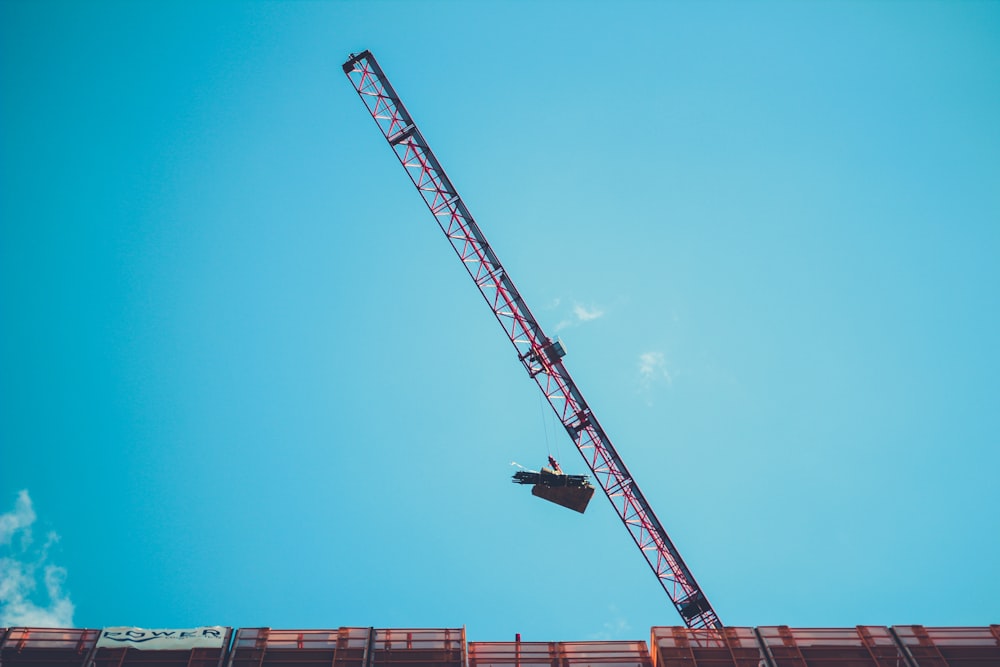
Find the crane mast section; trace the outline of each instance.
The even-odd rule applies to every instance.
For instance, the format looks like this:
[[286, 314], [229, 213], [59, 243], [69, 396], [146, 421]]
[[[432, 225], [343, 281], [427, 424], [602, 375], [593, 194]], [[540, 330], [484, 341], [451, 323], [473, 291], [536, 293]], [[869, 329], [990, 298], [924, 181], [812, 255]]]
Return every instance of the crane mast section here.
[[353, 55], [342, 67], [358, 94], [513, 345], [520, 360], [566, 429], [637, 546], [689, 628], [722, 628], [722, 624], [564, 366], [562, 346], [545, 335], [411, 117], [370, 52]]

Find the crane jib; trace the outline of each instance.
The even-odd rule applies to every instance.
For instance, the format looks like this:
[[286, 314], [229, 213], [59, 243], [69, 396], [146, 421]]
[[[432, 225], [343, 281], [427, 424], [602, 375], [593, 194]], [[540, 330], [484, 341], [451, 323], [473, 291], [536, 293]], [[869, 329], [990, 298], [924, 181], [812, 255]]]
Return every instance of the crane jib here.
[[342, 67], [375, 122], [515, 348], [517, 355], [572, 439], [603, 491], [688, 628], [722, 629], [721, 622], [563, 364], [564, 350], [560, 342], [547, 337], [531, 312], [372, 54], [367, 50], [350, 56]]

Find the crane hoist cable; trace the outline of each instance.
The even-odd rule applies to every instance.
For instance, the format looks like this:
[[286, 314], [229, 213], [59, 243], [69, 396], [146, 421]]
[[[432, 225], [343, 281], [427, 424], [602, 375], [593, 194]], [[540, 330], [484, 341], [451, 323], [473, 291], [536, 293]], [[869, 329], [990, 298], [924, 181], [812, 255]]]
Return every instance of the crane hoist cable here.
[[372, 54], [368, 50], [350, 56], [342, 68], [368, 111], [514, 347], [518, 359], [538, 387], [567, 432], [686, 625], [691, 628], [723, 628], [721, 621], [639, 488], [564, 365], [565, 351], [560, 341], [546, 336], [445, 172]]

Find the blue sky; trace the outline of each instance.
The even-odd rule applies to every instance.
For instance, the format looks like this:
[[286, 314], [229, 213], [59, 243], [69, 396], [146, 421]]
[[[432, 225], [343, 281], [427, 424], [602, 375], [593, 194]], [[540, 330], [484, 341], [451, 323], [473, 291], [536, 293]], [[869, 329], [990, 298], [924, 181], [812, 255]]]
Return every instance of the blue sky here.
[[372, 49], [546, 332], [564, 339], [567, 366], [724, 622], [730, 625], [987, 624], [1000, 619], [1000, 380], [1000, 122], [1000, 4], [983, 2], [701, 3], [62, 3], [0, 2], [0, 537], [3, 623], [58, 621], [84, 626], [458, 627], [475, 640], [643, 639], [651, 627], [680, 621], [604, 498], [582, 516], [538, 500], [509, 482], [511, 460], [537, 469], [552, 452], [570, 473], [585, 469], [339, 68], [350, 52]]

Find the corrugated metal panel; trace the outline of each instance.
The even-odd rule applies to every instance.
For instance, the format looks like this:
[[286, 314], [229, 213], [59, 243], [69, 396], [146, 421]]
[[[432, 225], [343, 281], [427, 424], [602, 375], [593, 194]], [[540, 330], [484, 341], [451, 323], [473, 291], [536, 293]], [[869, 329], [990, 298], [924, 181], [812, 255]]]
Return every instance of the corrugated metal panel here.
[[600, 642], [469, 642], [469, 667], [527, 667], [533, 665], [548, 665], [552, 667], [567, 667], [571, 665], [600, 665], [604, 667], [652, 667], [652, 659], [644, 641], [610, 641]]
[[892, 630], [900, 642], [913, 658], [916, 667], [1000, 667], [1000, 625], [993, 625], [986, 627], [926, 627], [918, 625], [910, 626], [894, 626]]
[[764, 656], [752, 627], [730, 627], [722, 630], [710, 629], [694, 629], [679, 627], [652, 627], [651, 632], [651, 641], [654, 667], [760, 667]]
[[93, 629], [31, 628], [9, 628], [0, 645], [0, 667], [83, 667], [88, 659], [96, 643], [101, 630]]

